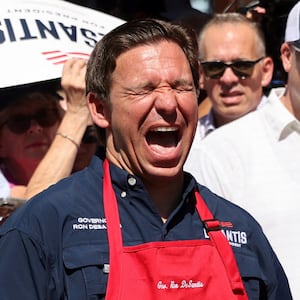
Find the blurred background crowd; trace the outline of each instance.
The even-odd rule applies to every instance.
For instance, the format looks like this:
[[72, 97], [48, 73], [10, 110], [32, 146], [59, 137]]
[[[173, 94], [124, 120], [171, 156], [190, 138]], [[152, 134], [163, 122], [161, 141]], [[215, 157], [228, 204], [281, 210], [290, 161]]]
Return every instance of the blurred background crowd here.
[[175, 22], [180, 22], [189, 25], [199, 32], [203, 25], [210, 17], [213, 13], [230, 12], [239, 12], [246, 14], [253, 11], [254, 7], [261, 7], [265, 9], [265, 13], [254, 16], [261, 25], [265, 33], [267, 52], [274, 60], [274, 73], [270, 88], [284, 85], [286, 79], [286, 75], [282, 68], [279, 49], [284, 37], [284, 32], [285, 24], [288, 13], [297, 0], [262, 0], [258, 1], [240, 0], [150, 0], [113, 0], [109, 1], [91, 0], [67, 0], [70, 2], [104, 12], [128, 21], [128, 20], [141, 17], [154, 17]]
[[[212, 20], [198, 38], [199, 51], [194, 53], [196, 69], [200, 72], [200, 79], [195, 77], [194, 84], [199, 83], [200, 95], [198, 99], [198, 122], [194, 140], [185, 169], [215, 193], [231, 201], [236, 197], [235, 203], [249, 211], [260, 223], [276, 252], [288, 276], [295, 294], [299, 292], [299, 257], [297, 250], [300, 243], [295, 231], [299, 226], [298, 211], [289, 207], [298, 207], [299, 185], [298, 181], [300, 166], [298, 162], [300, 122], [299, 87], [300, 28], [299, 24], [300, 0], [265, 0], [257, 1], [235, 0], [82, 0], [48, 1], [56, 9], [30, 7], [36, 1], [30, 0], [28, 7], [24, 6], [24, 0], [18, 0], [20, 7], [7, 8], [3, 5], [2, 10], [13, 14], [3, 20], [2, 41], [14, 47], [21, 40], [16, 56], [9, 50], [9, 57], [21, 57], [27, 63], [26, 48], [31, 55], [41, 40], [43, 45], [34, 62], [50, 53], [51, 57], [42, 60], [49, 65], [64, 65], [59, 77], [38, 77], [51, 72], [38, 63], [37, 81], [18, 82], [15, 77], [25, 70], [25, 77], [36, 72], [33, 67], [19, 66], [19, 73], [9, 66], [2, 65], [12, 79], [12, 85], [0, 87], [0, 225], [4, 222], [18, 206], [50, 186], [89, 165], [95, 154], [101, 158], [109, 157], [109, 144], [115, 153], [111, 124], [99, 122], [92, 118], [87, 104], [91, 90], [86, 76], [87, 60], [90, 55], [80, 48], [80, 42], [93, 49], [92, 42], [103, 36], [119, 22], [148, 17], [169, 21], [191, 27], [198, 36], [205, 24]], [[151, 148], [171, 148], [179, 144], [177, 134], [171, 124], [172, 131], [159, 128], [158, 134], [148, 133], [142, 144], [147, 144], [147, 151]], [[112, 84], [101, 84], [102, 80], [112, 83], [111, 74], [103, 72], [104, 68], [99, 70], [100, 81], [94, 85], [104, 87], [102, 92], [94, 91], [91, 103], [100, 95], [99, 103], [110, 101]], [[211, 176], [212, 186], [216, 181], [231, 187], [232, 195], [227, 196], [216, 191], [202, 178], [198, 179], [200, 171]], [[221, 159], [215, 170], [205, 155], [199, 158], [200, 150], [210, 154], [216, 152], [212, 157]], [[156, 67], [162, 80], [152, 80], [148, 82], [166, 82], [172, 88], [165, 91], [177, 90], [160, 73], [161, 68]], [[154, 106], [153, 111], [169, 111], [168, 102], [157, 96], [157, 103], [166, 102], [164, 109]], [[20, 18], [21, 13], [28, 13], [37, 16], [27, 22], [27, 18]], [[102, 61], [112, 66], [117, 65], [103, 54]], [[289, 231], [279, 222], [273, 222], [284, 218], [289, 224]], [[141, 129], [138, 112], [132, 123]], [[253, 119], [247, 119], [247, 113], [255, 118], [258, 125], [253, 131]], [[218, 132], [210, 133], [219, 127], [225, 127], [218, 140]], [[130, 69], [132, 59], [128, 59], [122, 70]], [[118, 76], [123, 79], [137, 73], [133, 71]], [[127, 112], [115, 104], [118, 109], [106, 109], [111, 112]], [[11, 243], [8, 248], [3, 241], [2, 247], [9, 256]], [[73, 45], [70, 49], [65, 45], [62, 36]], [[123, 152], [123, 134], [119, 134], [122, 138], [118, 151]], [[290, 11], [297, 2], [296, 12], [288, 17]], [[87, 56], [72, 59], [74, 53]], [[97, 112], [106, 111], [104, 105], [97, 108]], [[213, 178], [220, 169], [220, 181]], [[226, 124], [231, 122], [226, 139]], [[172, 114], [177, 115], [177, 108], [173, 105]], [[83, 18], [75, 18], [77, 9]], [[183, 48], [188, 42], [184, 41], [178, 45]], [[110, 44], [106, 55], [115, 47]], [[118, 103], [126, 102], [119, 96]], [[278, 299], [291, 299], [286, 297], [274, 297]], [[178, 63], [178, 55], [172, 60]], [[191, 124], [191, 118], [183, 116]], [[221, 144], [225, 140], [229, 148]], [[120, 117], [107, 119], [124, 120]], [[118, 36], [114, 42], [123, 40]], [[191, 47], [196, 50], [196, 41]], [[152, 32], [146, 28], [143, 33]], [[34, 28], [40, 34], [34, 35]], [[37, 7], [42, 1], [36, 0]], [[261, 25], [262, 35], [257, 25]], [[240, 118], [241, 123], [233, 123]], [[24, 31], [19, 34], [19, 27]], [[247, 182], [246, 188], [241, 183]], [[228, 164], [227, 172], [223, 172]], [[55, 23], [52, 18], [59, 20]], [[88, 28], [91, 24], [96, 27]], [[68, 13], [68, 6], [72, 7]]]

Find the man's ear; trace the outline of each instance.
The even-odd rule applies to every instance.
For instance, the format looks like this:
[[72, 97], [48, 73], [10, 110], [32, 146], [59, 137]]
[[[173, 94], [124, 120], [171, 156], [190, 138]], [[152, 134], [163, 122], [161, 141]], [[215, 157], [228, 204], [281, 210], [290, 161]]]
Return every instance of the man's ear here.
[[261, 84], [264, 87], [268, 86], [270, 83], [272, 79], [274, 69], [274, 65], [273, 61], [271, 57], [265, 57], [263, 63], [263, 74]]
[[98, 126], [102, 128], [107, 128], [110, 124], [110, 117], [108, 105], [107, 101], [105, 101], [97, 97], [97, 95], [93, 93], [88, 93], [87, 98], [87, 103], [93, 122]]
[[290, 71], [291, 65], [292, 55], [291, 50], [291, 46], [287, 43], [286, 42], [281, 45], [281, 50], [280, 48], [281, 55], [282, 65], [284, 69], [287, 73]]

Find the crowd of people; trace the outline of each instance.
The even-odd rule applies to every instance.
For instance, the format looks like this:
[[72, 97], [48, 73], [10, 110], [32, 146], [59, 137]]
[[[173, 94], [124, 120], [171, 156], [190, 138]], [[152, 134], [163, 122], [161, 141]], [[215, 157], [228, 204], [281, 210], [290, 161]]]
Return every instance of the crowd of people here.
[[[218, 194], [246, 209], [259, 221], [270, 242], [289, 276], [289, 281], [296, 299], [300, 299], [300, 290], [298, 286], [300, 262], [297, 250], [300, 240], [298, 236], [297, 199], [300, 189], [297, 178], [300, 172], [300, 162], [298, 158], [300, 126], [299, 74], [300, 62], [300, 33], [299, 29], [300, 3], [298, 2], [290, 12], [286, 27], [285, 40], [280, 48], [282, 63], [283, 67], [287, 74], [286, 86], [275, 88], [271, 90], [263, 105], [258, 101], [260, 109], [252, 112], [248, 110], [243, 110], [244, 117], [233, 120], [226, 125], [210, 133], [203, 139], [196, 135], [190, 154], [185, 165], [185, 169], [193, 174], [197, 180]], [[212, 83], [206, 87], [211, 99], [213, 112], [219, 98], [224, 99], [222, 103], [228, 111], [234, 111], [238, 103], [242, 108], [243, 96], [247, 93], [242, 93], [243, 88], [251, 87], [247, 103], [261, 98], [262, 88], [270, 81], [271, 62], [264, 64], [266, 59], [261, 51], [254, 54], [247, 52], [247, 42], [240, 43], [241, 51], [237, 53], [233, 52], [238, 43], [231, 47], [229, 61], [233, 62], [230, 68], [215, 65], [210, 71], [208, 65], [201, 63], [205, 78]], [[251, 76], [242, 77], [244, 69], [235, 69], [234, 62], [238, 62], [242, 58], [257, 61], [260, 57], [264, 59], [252, 66]], [[227, 47], [220, 47], [220, 53], [224, 54], [224, 58], [217, 52], [219, 48], [215, 47], [212, 55], [206, 48], [203, 52], [205, 60], [212, 58], [225, 64]], [[260, 43], [256, 41], [249, 49], [262, 48]], [[209, 72], [219, 75], [217, 79], [211, 78]], [[200, 118], [199, 128], [206, 126]], [[233, 78], [236, 82], [230, 81], [226, 84], [227, 78]], [[217, 93], [213, 94], [214, 89], [219, 88]], [[282, 220], [286, 220], [287, 229]], [[225, 108], [222, 112], [225, 117]], [[215, 34], [211, 41], [214, 41]]]
[[4, 194], [0, 196], [7, 199], [6, 203], [1, 208], [1, 223], [5, 220], [15, 208], [14, 199], [27, 200], [39, 192], [74, 172], [86, 167], [97, 150], [101, 145], [94, 125], [91, 120], [85, 97], [85, 87], [86, 61], [79, 59], [70, 59], [64, 65], [61, 80], [46, 81], [5, 89], [1, 94], [1, 107], [0, 116], [1, 120], [0, 131], [0, 169], [6, 180], [2, 180]]
[[[238, 13], [225, 13], [212, 15], [196, 34], [194, 30], [179, 23], [151, 18], [132, 19], [107, 33], [96, 45], [88, 61], [75, 58], [66, 62], [60, 80], [14, 87], [0, 91], [0, 198], [4, 199], [0, 212], [0, 299], [40, 299], [186, 299], [200, 297], [204, 299], [234, 299], [287, 300], [300, 298], [297, 247], [300, 243], [296, 230], [298, 224], [296, 196], [300, 190], [297, 178], [300, 168], [297, 157], [300, 129], [299, 71], [300, 67], [300, 5], [299, 1], [288, 14], [284, 41], [279, 49], [287, 80], [283, 87], [267, 90], [274, 75], [274, 61], [267, 53], [265, 37], [258, 23], [249, 16]], [[199, 94], [205, 91], [206, 101], [210, 103], [208, 110], [199, 118]]]

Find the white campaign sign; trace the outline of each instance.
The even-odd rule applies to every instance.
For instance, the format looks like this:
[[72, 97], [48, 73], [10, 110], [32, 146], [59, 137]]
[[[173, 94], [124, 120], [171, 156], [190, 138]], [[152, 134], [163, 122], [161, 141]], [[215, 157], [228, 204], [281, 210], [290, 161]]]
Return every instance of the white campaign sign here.
[[91, 9], [60, 0], [10, 0], [8, 1], [1, 1], [0, 12], [0, 61], [1, 71], [0, 88], [2, 88], [54, 79], [61, 77], [63, 63], [68, 59], [76, 57], [88, 59], [91, 52], [97, 41], [101, 39], [105, 34], [125, 21], [104, 13]]

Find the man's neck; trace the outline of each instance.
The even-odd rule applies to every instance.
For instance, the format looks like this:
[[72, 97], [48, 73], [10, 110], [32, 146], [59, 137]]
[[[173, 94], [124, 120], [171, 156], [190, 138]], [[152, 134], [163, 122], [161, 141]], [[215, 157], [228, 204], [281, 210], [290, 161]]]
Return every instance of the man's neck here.
[[216, 128], [220, 127], [232, 121], [232, 119], [230, 119], [223, 117], [220, 116], [215, 114], [214, 111], [212, 111], [213, 123], [215, 127]]
[[[280, 100], [282, 103], [291, 114], [294, 115], [296, 119], [300, 121], [300, 103], [291, 101], [290, 96], [289, 94], [286, 94], [282, 96]], [[299, 105], [299, 107], [296, 106]]]
[[182, 179], [173, 181], [170, 180], [166, 181], [162, 181], [158, 184], [145, 184], [149, 194], [157, 209], [159, 214], [164, 222], [166, 221], [171, 213], [177, 206], [180, 201], [182, 196], [183, 184], [184, 181], [182, 176]]

